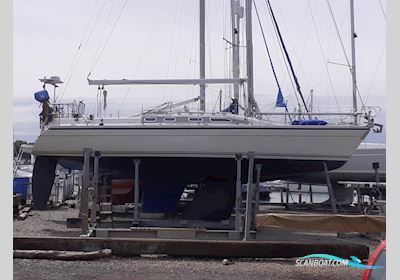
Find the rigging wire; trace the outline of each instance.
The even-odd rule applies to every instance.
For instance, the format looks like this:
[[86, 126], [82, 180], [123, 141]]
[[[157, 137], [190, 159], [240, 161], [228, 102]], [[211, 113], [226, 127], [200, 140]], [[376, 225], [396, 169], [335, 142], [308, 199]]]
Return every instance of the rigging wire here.
[[90, 70], [88, 77], [89, 77], [91, 73], [94, 69], [101, 57], [112, 35], [119, 21], [126, 6], [128, 0], [125, 0], [125, 1], [115, 22], [110, 32], [102, 49]]
[[[296, 61], [299, 68], [299, 70], [302, 75], [302, 80], [304, 81], [308, 88], [310, 87], [305, 73], [301, 62], [302, 58], [298, 56], [296, 49], [297, 49], [298, 40], [296, 40], [294, 44], [293, 42], [289, 32], [285, 33], [287, 34], [288, 41], [293, 47], [293, 56]], [[285, 21], [284, 12], [283, 14], [280, 8], [279, 1], [276, 1], [277, 10], [281, 19], [282, 19], [282, 24], [285, 29], [286, 27], [286, 30], [290, 30], [287, 25]], [[300, 24], [300, 29], [299, 34], [297, 39], [299, 39], [302, 30], [304, 25], [304, 19], [301, 25]], [[306, 46], [308, 42], [308, 36], [307, 36], [305, 41], [304, 46]], [[310, 28], [308, 28], [308, 35], [310, 32]], [[306, 14], [306, 12], [305, 11], [304, 18]]]
[[72, 77], [76, 70], [81, 58], [83, 53], [91, 38], [98, 24], [101, 14], [102, 14], [107, 1], [104, 1], [100, 11], [90, 32], [88, 37], [85, 42], [81, 52], [80, 53], [77, 61], [66, 83], [66, 86], [63, 91], [60, 98], [63, 98], [65, 92], [69, 84], [72, 79]]
[[297, 90], [302, 100], [304, 108], [305, 108], [306, 112], [308, 112], [307, 104], [305, 102], [303, 95], [301, 91], [300, 85], [299, 83], [292, 64], [290, 58], [283, 40], [283, 38], [280, 31], [271, 5], [269, 0], [265, 0], [267, 5], [268, 6], [275, 25], [279, 36], [280, 41], [282, 45], [285, 55], [290, 67], [290, 69], [292, 73], [294, 81], [295, 81]]
[[96, 50], [93, 59], [93, 61], [90, 68], [92, 68], [96, 60], [96, 58], [98, 54], [101, 44], [102, 41], [106, 30], [112, 13], [113, 8], [115, 4], [116, 0], [113, 0], [110, 10], [105, 23], [104, 28], [100, 37], [100, 39]]
[[178, 36], [177, 45], [175, 61], [173, 77], [176, 77], [176, 72], [178, 61], [179, 52], [180, 48], [181, 33], [182, 21], [183, 17], [183, 13], [184, 7], [183, 0], [181, 2], [180, 20], [179, 21]]
[[[157, 24], [162, 10], [166, 1], [167, 0], [163, 0], [159, 9], [157, 13], [155, 22], [154, 22], [144, 48], [141, 54], [141, 56], [138, 63], [137, 63], [135, 71], [132, 77], [133, 78], [136, 76], [140, 66], [143, 60], [146, 50], [147, 50]], [[122, 112], [124, 107], [126, 103], [124, 102], [126, 99], [126, 98], [132, 87], [133, 86], [129, 86], [126, 91], [122, 99], [122, 102], [117, 110]], [[121, 104], [122, 104], [122, 108], [121, 105]]]
[[378, 0], [379, 2], [382, 13], [385, 19], [386, 21], [387, 19], [386, 12], [385, 11], [382, 3], [381, 0]]
[[[305, 41], [302, 49], [300, 54], [300, 58], [297, 58], [298, 60], [299, 65], [301, 66], [302, 64], [303, 59], [305, 52], [306, 51], [309, 40], [310, 35], [311, 33], [311, 29], [313, 28], [308, 27], [307, 29], [307, 33], [305, 37]], [[303, 67], [301, 67], [301, 70], [305, 79], [305, 80], [307, 84], [309, 88], [310, 86], [307, 79], [305, 74], [304, 71]]]
[[[329, 28], [328, 32], [329, 36], [328, 45], [326, 53], [326, 61], [329, 62], [334, 57], [335, 45], [339, 39], [336, 32], [335, 27], [331, 24], [329, 24]], [[342, 31], [344, 24], [345, 26], [345, 22], [349, 16], [349, 11], [347, 8], [345, 12], [341, 13], [342, 18], [341, 16], [339, 27]], [[330, 109], [330, 102], [329, 95], [327, 99], [326, 97], [326, 108]], [[329, 80], [327, 80], [327, 91], [328, 93], [330, 87], [329, 82]], [[343, 65], [347, 67], [349, 66], [347, 65]]]
[[[256, 4], [256, 2], [254, 2], [254, 6], [256, 13], [258, 21], [261, 31], [264, 43], [268, 56], [271, 68], [278, 88], [278, 94], [281, 94], [282, 96], [282, 91], [277, 77], [270, 53], [266, 39], [262, 24], [260, 18], [258, 10]], [[287, 101], [284, 100], [284, 104], [285, 110], [287, 113], [289, 112], [287, 106]], [[290, 120], [291, 120], [291, 116], [289, 115]]]
[[[212, 77], [212, 57], [211, 40], [211, 36], [210, 36], [212, 25], [213, 24], [212, 19], [213, 17], [210, 18], [209, 14], [211, 14], [210, 11], [210, 4], [206, 6], [206, 19], [205, 19], [207, 38], [206, 37], [208, 49], [208, 65], [209, 77]], [[206, 85], [206, 93], [209, 92], [213, 92], [214, 90], [214, 85], [210, 84], [212, 85]], [[211, 98], [211, 103], [213, 103], [214, 98]], [[218, 9], [217, 10], [216, 8], [215, 13], [217, 13]], [[208, 70], [205, 66], [206, 71]], [[206, 52], [205, 55], [207, 56]], [[206, 73], [207, 76], [207, 72]]]
[[[213, 77], [213, 69], [216, 67], [213, 67], [213, 51], [211, 42], [211, 31], [214, 30], [215, 22], [218, 17], [217, 15], [221, 13], [221, 1], [220, 1], [213, 3], [210, 2], [206, 7], [207, 10], [206, 17], [207, 39], [208, 43], [208, 67], [209, 77]], [[212, 105], [215, 102], [216, 105], [218, 103], [217, 98], [218, 100], [219, 88], [217, 89], [217, 85], [213, 84], [211, 84], [205, 88], [207, 92], [207, 88], [210, 88], [210, 92], [214, 93], [211, 99], [210, 97]], [[212, 4], [217, 5], [213, 7]], [[218, 94], [215, 93], [218, 91]]]
[[[308, 11], [304, 10], [304, 14], [302, 20], [297, 36], [295, 39], [295, 43], [292, 45], [297, 46], [300, 41], [300, 38], [305, 37], [303, 36], [302, 36], [304, 25], [305, 27], [306, 23], [305, 25], [307, 17], [307, 12]], [[306, 28], [307, 34], [311, 33], [310, 32], [310, 28]], [[278, 4], [278, 8], [281, 15], [282, 13], [282, 12]], [[288, 29], [287, 25], [284, 21], [285, 25], [285, 27]], [[303, 45], [307, 45], [306, 44], [308, 40], [306, 40], [306, 43]], [[300, 60], [301, 62], [301, 58], [300, 56]], [[282, 19], [284, 19], [283, 16]], [[306, 36], [307, 38], [308, 36], [308, 35]], [[290, 36], [289, 39], [290, 41]], [[305, 48], [304, 46], [303, 49]]]
[[[194, 39], [197, 34], [196, 32], [197, 28], [197, 22], [196, 17], [193, 17], [194, 21], [192, 32], [192, 37], [191, 44], [189, 61], [188, 66], [188, 78], [192, 78], [191, 73], [191, 69], [192, 69], [191, 65], [192, 63], [192, 59], [191, 57], [193, 53], [194, 45]], [[187, 84], [186, 89], [185, 99], [187, 99], [188, 94], [189, 90], [189, 84], [188, 86]], [[196, 15], [197, 14], [198, 6], [199, 5], [195, 5], [195, 10], [194, 14]], [[195, 54], [193, 55], [196, 55], [196, 51], [195, 49]]]
[[[232, 4], [232, 0], [228, 5], [227, 1], [223, 1], [223, 16], [222, 20], [223, 32], [223, 37], [232, 36], [232, 29], [234, 28], [234, 24], [232, 14], [228, 12], [232, 7], [227, 6]], [[224, 49], [223, 62], [224, 67], [223, 69], [224, 77], [226, 78], [233, 77], [233, 73], [232, 73], [230, 64], [232, 57], [233, 48], [229, 48], [229, 43], [223, 40], [222, 45]], [[224, 84], [221, 99], [221, 107], [225, 109], [225, 101], [228, 96], [232, 96], [232, 91], [233, 85], [229, 84]], [[230, 30], [228, 36], [227, 30]], [[230, 29], [228, 27], [226, 26], [230, 26]], [[240, 100], [237, 101], [240, 103]]]
[[281, 92], [281, 87], [278, 80], [276, 73], [275, 68], [273, 64], [271, 56], [268, 45], [266, 39], [262, 24], [260, 18], [256, 3], [255, 1], [254, 4], [254, 5], [258, 21], [261, 31], [264, 43], [268, 56], [272, 71], [278, 88]]
[[375, 69], [376, 69], [373, 75], [373, 78], [370, 85], [367, 95], [365, 99], [365, 102], [367, 102], [370, 94], [372, 90], [375, 83], [377, 74], [379, 69], [380, 69], [386, 49], [386, 47], [384, 47], [379, 57], [377, 65]]
[[[74, 73], [76, 70], [77, 65], [78, 65], [82, 54], [93, 32], [93, 30], [97, 23], [99, 16], [99, 14], [90, 33], [86, 41], [85, 42], [86, 35], [88, 31], [98, 5], [99, 1], [97, 0], [94, 6], [90, 17], [88, 21], [84, 32], [82, 38], [76, 51], [72, 61], [65, 77], [67, 77], [65, 85], [63, 90], [62, 93], [57, 95], [56, 99], [60, 98], [61, 99], [62, 99], [68, 88], [70, 82]], [[103, 7], [104, 9], [105, 2], [103, 3]]]
[[335, 27], [336, 32], [340, 42], [344, 56], [345, 56], [346, 62], [351, 72], [351, 66], [346, 50], [340, 33], [335, 17], [330, 3], [329, 0], [326, 0], [327, 6], [328, 4], [328, 9], [330, 13], [331, 17]]
[[76, 50], [76, 51], [69, 67], [66, 73], [65, 77], [68, 77], [73, 68], [76, 59], [77, 59], [79, 52], [81, 49], [83, 42], [85, 38], [91, 22], [98, 4], [99, 0], [96, 1], [88, 21], [87, 23], [83, 34], [77, 49]]
[[311, 16], [311, 17], [316, 35], [318, 40], [319, 46], [324, 63], [325, 68], [327, 73], [328, 78], [334, 97], [339, 113], [340, 111], [340, 107], [336, 96], [335, 89], [333, 85], [332, 79], [329, 71], [326, 58], [319, 35], [318, 30], [316, 25], [315, 20], [314, 14], [312, 10], [310, 0], [308, 0], [308, 6]]
[[[227, 42], [222, 42], [224, 50], [223, 61], [223, 68], [224, 78], [227, 78], [231, 76], [229, 72], [227, 70], [227, 58], [228, 60], [230, 56], [230, 52], [227, 52], [228, 44]], [[223, 28], [222, 35], [223, 33], [223, 38], [225, 38], [226, 32], [227, 11], [226, 6], [226, 2], [228, 1], [223, 1], [223, 9], [222, 24]], [[221, 92], [225, 93], [226, 91], [226, 87], [227, 86], [223, 85], [224, 90]], [[222, 103], [222, 96], [220, 102]]]
[[[176, 1], [175, 10], [173, 18], [173, 29], [169, 51], [168, 61], [167, 68], [166, 78], [167, 80], [170, 76], [170, 72], [171, 62], [173, 54], [173, 50], [176, 32], [176, 26], [178, 10], [179, 5], [179, 1]], [[167, 99], [166, 98], [167, 93], [167, 89], [170, 89], [166, 86], [164, 86], [163, 100]]]
[[[286, 69], [287, 75], [287, 76], [292, 87], [294, 93], [296, 92], [296, 89], [291, 76], [287, 60], [286, 61], [284, 51], [282, 45], [281, 43], [280, 45], [279, 35], [277, 31], [277, 28], [274, 23], [271, 13], [270, 9], [268, 8], [268, 4], [266, 1], [266, 8], [268, 12], [270, 15], [270, 17], [275, 34], [277, 38], [278, 45], [281, 52], [284, 64]], [[288, 99], [293, 96], [295, 96], [297, 103], [300, 109], [300, 101], [298, 98], [297, 94], [291, 95], [288, 98]], [[284, 75], [284, 80], [286, 83], [286, 75]]]
[[[286, 61], [284, 57], [284, 53], [282, 47], [279, 42], [279, 38], [277, 34], [276, 29], [274, 25], [271, 17], [270, 16], [271, 24], [272, 25], [266, 25], [274, 30], [270, 31], [274, 33], [275, 33], [276, 39], [278, 39], [271, 42], [274, 46], [275, 47], [270, 50], [278, 53], [275, 53], [279, 66], [279, 73], [282, 77], [283, 81], [282, 85], [283, 85], [288, 88], [292, 87], [293, 92], [291, 91], [287, 94], [286, 98], [287, 104], [294, 97], [296, 98], [297, 102], [298, 105], [300, 103], [296, 94], [293, 94], [296, 90], [292, 80], [288, 66]], [[268, 7], [266, 6], [265, 6], [267, 14], [269, 13]], [[282, 62], [283, 59], [283, 64]]]
[[[332, 56], [334, 52], [335, 46], [337, 40], [340, 40], [340, 37], [336, 36], [331, 36], [334, 38], [331, 38], [332, 40], [331, 44], [329, 44], [328, 51], [327, 59], [329, 60], [331, 56]], [[345, 11], [347, 12], [342, 13], [342, 18], [341, 18], [339, 26], [340, 30], [342, 30], [346, 20], [347, 20], [350, 15], [348, 10]], [[331, 28], [333, 28], [335, 32], [336, 31], [335, 27], [334, 27], [331, 25], [329, 25], [330, 29], [329, 28], [329, 32], [331, 32]], [[337, 32], [334, 33], [337, 34]]]
[[[334, 16], [332, 8], [330, 3], [329, 0], [326, 0], [330, 13], [332, 20], [333, 20], [336, 31], [341, 44], [342, 49], [348, 66], [351, 74], [352, 74], [353, 70], [348, 58], [347, 53], [345, 49], [343, 41], [341, 37], [339, 29], [337, 25], [336, 20]], [[361, 96], [357, 84], [356, 87], [356, 92], [359, 98], [363, 108], [365, 105]]]

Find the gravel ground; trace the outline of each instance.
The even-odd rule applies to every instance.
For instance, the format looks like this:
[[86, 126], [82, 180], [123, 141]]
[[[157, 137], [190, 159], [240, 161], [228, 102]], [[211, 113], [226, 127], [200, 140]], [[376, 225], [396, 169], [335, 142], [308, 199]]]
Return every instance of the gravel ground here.
[[[222, 260], [208, 259], [196, 259], [161, 257], [148, 257], [126, 258], [113, 257], [106, 259], [91, 261], [62, 261], [14, 259], [14, 279], [71, 279], [75, 280], [86, 279], [192, 279], [289, 279], [319, 280], [326, 279], [361, 279], [362, 271], [348, 267], [296, 267], [294, 259], [284, 260], [273, 260], [269, 259], [255, 260], [243, 259], [237, 260], [231, 265], [223, 265]], [[23, 221], [14, 220], [13, 226], [14, 230], [14, 236], [33, 236], [37, 237], [54, 236], [72, 237], [80, 235], [80, 229], [67, 229], [65, 219], [78, 217], [78, 210], [65, 207], [43, 211], [31, 211], [29, 216]], [[316, 235], [292, 232], [276, 229], [265, 232], [272, 240], [305, 240], [309, 239], [318, 240], [338, 240], [369, 245], [373, 249], [378, 242], [358, 237], [337, 238], [333, 235]]]
[[329, 280], [361, 279], [362, 271], [348, 267], [296, 267], [294, 260], [282, 261], [260, 260], [235, 260], [232, 265], [223, 265], [221, 260], [187, 259], [155, 258], [121, 258], [113, 257], [110, 259], [106, 259], [88, 262], [80, 261], [69, 262], [65, 261], [30, 260], [18, 259], [14, 259], [14, 279], [44, 279], [42, 280], [63, 279], [83, 280], [92, 279], [135, 279], [139, 280], [144, 279], [189, 279], [193, 280], [208, 279], [244, 279], [311, 280], [320, 280], [324, 279]]
[[63, 207], [48, 209], [49, 210], [39, 211], [31, 210], [28, 217], [24, 220], [14, 220], [13, 225], [13, 230], [14, 236], [23, 237], [21, 236], [42, 237], [52, 236], [57, 237], [78, 237], [80, 233], [80, 229], [73, 228], [73, 229], [66, 227], [66, 218], [74, 218], [78, 217], [78, 209], [73, 209], [65, 206], [61, 206]]

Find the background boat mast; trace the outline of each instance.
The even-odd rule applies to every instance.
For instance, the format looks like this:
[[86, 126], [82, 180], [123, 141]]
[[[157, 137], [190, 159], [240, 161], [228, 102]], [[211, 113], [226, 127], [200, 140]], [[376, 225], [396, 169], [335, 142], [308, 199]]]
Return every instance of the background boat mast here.
[[[240, 38], [240, 20], [243, 16], [243, 8], [241, 7], [240, 0], [231, 0], [231, 13], [232, 35], [231, 43], [232, 45], [232, 79], [239, 79], [240, 75], [240, 56], [239, 52]], [[238, 115], [239, 103], [239, 83], [234, 83], [233, 86], [234, 100], [236, 100], [234, 113]]]
[[[200, 45], [199, 49], [200, 59], [200, 79], [205, 79], [205, 0], [199, 0], [199, 35], [200, 35], [199, 39]], [[200, 109], [201, 111], [205, 111], [205, 83], [200, 83]]]
[[245, 4], [246, 18], [246, 56], [247, 78], [247, 82], [248, 104], [247, 112], [249, 115], [253, 115], [259, 112], [258, 106], [255, 100], [254, 95], [254, 88], [253, 65], [253, 54], [252, 31], [252, 4], [253, 0], [245, 0], [246, 6]]
[[[353, 103], [353, 108], [354, 114], [357, 110], [357, 86], [356, 71], [356, 67], [355, 46], [355, 40], [357, 36], [355, 32], [354, 13], [354, 0], [350, 0], [350, 5], [351, 25], [351, 42], [352, 62], [351, 68], [352, 78], [352, 83]], [[354, 124], [357, 124], [357, 116], [355, 116], [354, 119]]]

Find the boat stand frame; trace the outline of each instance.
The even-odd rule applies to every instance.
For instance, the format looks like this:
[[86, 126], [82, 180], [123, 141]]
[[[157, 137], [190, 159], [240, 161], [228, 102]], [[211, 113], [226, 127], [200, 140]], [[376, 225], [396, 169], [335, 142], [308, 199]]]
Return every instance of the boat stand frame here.
[[[246, 154], [236, 154], [235, 158], [237, 165], [236, 192], [234, 213], [229, 220], [215, 222], [198, 220], [165, 220], [145, 219], [145, 213], [140, 213], [139, 190], [139, 169], [141, 163], [139, 159], [134, 159], [135, 174], [133, 218], [129, 226], [114, 228], [107, 227], [107, 225], [114, 225], [113, 221], [109, 224], [98, 221], [99, 197], [99, 169], [101, 153], [97, 151], [94, 152], [93, 177], [90, 179], [91, 170], [90, 163], [93, 156], [93, 150], [86, 148], [83, 150], [84, 162], [84, 168], [81, 204], [80, 212], [81, 220], [81, 237], [136, 238], [152, 238], [214, 240], [253, 240], [257, 239], [256, 229], [256, 215], [259, 210], [259, 188], [262, 164], [255, 164], [256, 155], [253, 151]], [[242, 161], [245, 156], [249, 160], [247, 194], [245, 207], [243, 209], [241, 175]], [[254, 172], [256, 172], [256, 184], [254, 182]], [[89, 220], [89, 203], [91, 203], [90, 214]]]
[[333, 190], [328, 169], [326, 162], [323, 162], [324, 171], [329, 194], [331, 206], [332, 212], [333, 214], [337, 214], [338, 213], [337, 209], [336, 200]]

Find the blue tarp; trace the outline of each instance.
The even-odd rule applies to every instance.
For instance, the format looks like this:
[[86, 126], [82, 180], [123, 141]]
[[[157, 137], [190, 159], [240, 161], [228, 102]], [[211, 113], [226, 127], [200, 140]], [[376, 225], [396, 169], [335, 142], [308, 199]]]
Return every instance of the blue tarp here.
[[14, 178], [13, 183], [13, 192], [16, 193], [21, 194], [22, 196], [22, 198], [26, 199], [29, 182], [29, 178]]
[[185, 184], [178, 184], [169, 182], [166, 180], [165, 182], [155, 181], [146, 181], [143, 188], [144, 192], [143, 201], [143, 212], [152, 213], [176, 213], [179, 202], [182, 194], [185, 188]]
[[42, 103], [49, 100], [49, 95], [47, 91], [48, 90], [43, 90], [39, 91], [35, 93], [34, 94], [35, 100]]

